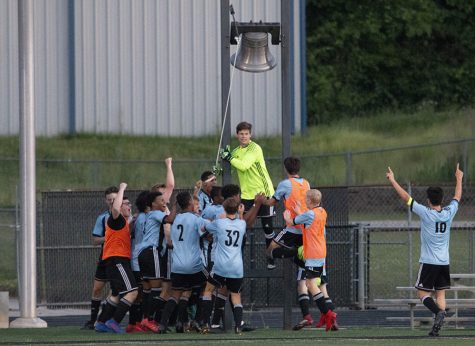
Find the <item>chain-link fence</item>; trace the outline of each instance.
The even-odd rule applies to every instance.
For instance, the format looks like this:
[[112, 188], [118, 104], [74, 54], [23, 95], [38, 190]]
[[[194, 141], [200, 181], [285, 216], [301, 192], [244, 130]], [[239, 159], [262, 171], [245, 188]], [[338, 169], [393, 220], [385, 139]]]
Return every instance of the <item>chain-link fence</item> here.
[[0, 262], [0, 291], [9, 291], [10, 295], [17, 296], [17, 286], [16, 249], [16, 240], [18, 227], [18, 216], [17, 209], [13, 208], [0, 208], [0, 252], [2, 260]]
[[[372, 185], [385, 183], [384, 171], [388, 165], [410, 161], [410, 165], [395, 168], [398, 179], [402, 182], [410, 181], [414, 177], [418, 177], [417, 184], [429, 184], [435, 182], [452, 182], [456, 162], [460, 162], [461, 168], [465, 172], [464, 182], [471, 185], [474, 181], [475, 163], [473, 159], [475, 151], [475, 137], [460, 140], [418, 145], [360, 151], [356, 151], [300, 156], [302, 160], [301, 174], [314, 186], [337, 186]], [[126, 181], [130, 187], [138, 188], [155, 184], [165, 176], [165, 166], [162, 160], [87, 160], [37, 159], [37, 187], [41, 190], [62, 190], [76, 188], [97, 190], [120, 181]], [[174, 158], [173, 164], [176, 186], [191, 188], [203, 171], [211, 169], [214, 164], [214, 159], [186, 159]], [[18, 159], [0, 157], [0, 189], [3, 193], [0, 197], [0, 206], [10, 206], [15, 204], [18, 181]], [[266, 163], [271, 177], [275, 179], [282, 176], [282, 164], [281, 157], [272, 157], [266, 156]], [[233, 175], [232, 179], [237, 183], [237, 178]], [[294, 151], [294, 155], [300, 155]]]

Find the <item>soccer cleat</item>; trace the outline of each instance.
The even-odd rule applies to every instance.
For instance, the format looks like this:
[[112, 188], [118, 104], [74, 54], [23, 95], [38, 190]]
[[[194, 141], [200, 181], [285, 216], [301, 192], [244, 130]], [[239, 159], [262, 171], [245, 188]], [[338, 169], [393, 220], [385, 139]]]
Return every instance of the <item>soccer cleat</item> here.
[[184, 326], [182, 322], [178, 321], [177, 320], [175, 327], [176, 333], [184, 333]]
[[197, 321], [193, 320], [190, 323], [189, 331], [190, 329], [190, 331], [194, 331], [198, 333], [201, 333], [202, 329], [198, 323]]
[[210, 324], [205, 323], [201, 328], [200, 334], [201, 333], [202, 334], [209, 334], [211, 329], [209, 325]]
[[106, 326], [115, 333], [118, 334], [123, 334], [124, 332], [124, 331], [120, 326], [118, 322], [117, 323], [114, 319], [110, 319], [105, 322], [105, 324]]
[[144, 332], [148, 331], [146, 330], [141, 326], [140, 322], [138, 322], [134, 324], [129, 324], [126, 328], [125, 332], [128, 333], [133, 333]]
[[255, 330], [257, 328], [255, 328], [248, 324], [243, 321], [242, 322], [240, 328], [242, 332], [251, 332]]
[[304, 319], [294, 326], [293, 329], [295, 331], [302, 329], [306, 327], [310, 327], [312, 325], [313, 321], [310, 321], [304, 318]]
[[336, 318], [337, 314], [331, 310], [327, 310], [329, 311], [325, 314], [325, 318], [326, 330], [327, 331], [331, 330], [332, 326], [336, 323]]
[[95, 327], [94, 328], [96, 332], [105, 333], [114, 332], [108, 328], [104, 323], [98, 321], [98, 322], [95, 323]]
[[270, 270], [274, 270], [276, 267], [274, 259], [270, 257], [267, 257], [267, 269]]
[[323, 313], [321, 313], [320, 318], [318, 323], [317, 321], [316, 328], [320, 328], [324, 326], [326, 322], [326, 315]]
[[93, 330], [95, 329], [94, 322], [92, 321], [88, 321], [79, 329], [84, 330]]
[[155, 321], [148, 320], [147, 318], [144, 318], [141, 322], [140, 324], [142, 328], [143, 329], [147, 331], [151, 331], [155, 333], [159, 333], [159, 328]]
[[444, 320], [446, 316], [446, 312], [443, 310], [442, 310], [438, 312], [435, 317], [434, 322], [432, 329], [429, 333], [429, 336], [439, 336], [439, 332], [444, 322]]

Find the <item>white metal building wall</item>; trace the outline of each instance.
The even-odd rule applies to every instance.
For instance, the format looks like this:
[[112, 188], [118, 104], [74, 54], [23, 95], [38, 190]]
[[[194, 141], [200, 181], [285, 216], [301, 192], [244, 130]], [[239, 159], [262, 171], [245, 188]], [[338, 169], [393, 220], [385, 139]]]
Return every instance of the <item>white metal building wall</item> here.
[[[36, 130], [37, 135], [46, 136], [67, 132], [69, 123], [68, 114], [68, 78], [67, 69], [68, 63], [67, 38], [67, 1], [61, 0], [35, 0], [33, 4], [34, 22], [35, 106]], [[16, 0], [0, 0], [0, 135], [15, 135], [19, 133], [19, 79], [18, 36], [18, 8]]]
[[[68, 19], [67, 0], [38, 0], [34, 2], [35, 34], [35, 78], [37, 135], [52, 135], [67, 133], [71, 128], [76, 132], [192, 136], [217, 133], [221, 125], [220, 9], [218, 0], [74, 0], [75, 119], [73, 124], [69, 123]], [[232, 87], [231, 104], [231, 129], [241, 120], [252, 122], [257, 136], [280, 133], [281, 97], [280, 47], [271, 45], [270, 49], [277, 59], [278, 65], [274, 70], [259, 74], [246, 73], [236, 70]], [[0, 0], [0, 134], [18, 134], [18, 54], [17, 5], [15, 0]], [[280, 22], [280, 0], [234, 0], [237, 21], [255, 21]], [[295, 122], [298, 128], [301, 119], [297, 112]]]

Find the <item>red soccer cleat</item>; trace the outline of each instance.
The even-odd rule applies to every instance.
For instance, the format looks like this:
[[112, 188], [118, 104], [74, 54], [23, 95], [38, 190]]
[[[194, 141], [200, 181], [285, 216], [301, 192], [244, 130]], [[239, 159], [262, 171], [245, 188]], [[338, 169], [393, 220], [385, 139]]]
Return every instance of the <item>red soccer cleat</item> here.
[[325, 315], [326, 332], [327, 331], [329, 331], [332, 327], [332, 326], [336, 325], [336, 318], [337, 314], [331, 310], [329, 310]]
[[155, 333], [159, 333], [160, 330], [158, 325], [157, 325], [155, 321], [151, 321], [145, 318], [145, 319], [142, 320], [140, 324], [142, 328], [143, 329], [147, 331], [151, 331]]
[[146, 332], [147, 330], [142, 327], [140, 322], [135, 323], [137, 324], [129, 324], [126, 329], [126, 333], [131, 333]]
[[316, 323], [316, 328], [320, 328], [324, 326], [326, 322], [326, 315], [323, 313], [321, 313], [320, 318], [317, 324]]

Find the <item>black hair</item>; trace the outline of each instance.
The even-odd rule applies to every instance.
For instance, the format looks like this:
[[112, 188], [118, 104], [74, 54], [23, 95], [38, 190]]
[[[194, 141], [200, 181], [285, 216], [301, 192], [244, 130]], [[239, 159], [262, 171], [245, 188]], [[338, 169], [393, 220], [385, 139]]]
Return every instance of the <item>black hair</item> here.
[[429, 187], [427, 190], [427, 197], [432, 205], [434, 206], [438, 206], [442, 204], [443, 196], [443, 192], [442, 188], [438, 187]]
[[286, 170], [290, 175], [294, 175], [299, 173], [300, 169], [300, 159], [296, 157], [292, 156], [291, 156], [284, 159], [284, 166]]
[[207, 180], [209, 177], [215, 175], [210, 171], [206, 171], [201, 174], [201, 178], [200, 178], [203, 182]]
[[238, 195], [240, 195], [241, 191], [239, 186], [234, 184], [228, 184], [224, 186], [223, 186], [221, 190], [221, 194], [224, 199]]
[[212, 191], [211, 189], [210, 196], [213, 201], [216, 197], [217, 197], [221, 196], [221, 192], [222, 188], [219, 186], [213, 186]]
[[148, 195], [147, 199], [147, 203], [146, 205], [151, 208], [152, 206], [152, 204], [156, 198], [162, 195], [162, 193], [157, 191], [158, 192], [150, 192]]
[[244, 122], [240, 122], [236, 127], [236, 133], [240, 132], [242, 130], [249, 130], [250, 134], [252, 131], [252, 124], [251, 124], [247, 122], [243, 121]]
[[135, 206], [136, 204], [137, 209], [140, 213], [145, 212], [147, 207], [148, 196], [150, 192], [148, 191], [144, 191], [140, 192], [135, 201]]
[[178, 204], [182, 210], [186, 209], [190, 204], [191, 203], [193, 198], [192, 195], [188, 192], [187, 191], [183, 191], [183, 192], [178, 193], [176, 197], [176, 200]]
[[119, 190], [118, 189], [116, 186], [111, 186], [109, 187], [105, 190], [104, 195], [107, 196], [109, 194], [114, 193], [118, 193]]
[[233, 214], [237, 213], [239, 206], [240, 203], [233, 198], [227, 198], [223, 203], [223, 205], [224, 209], [227, 214]]

